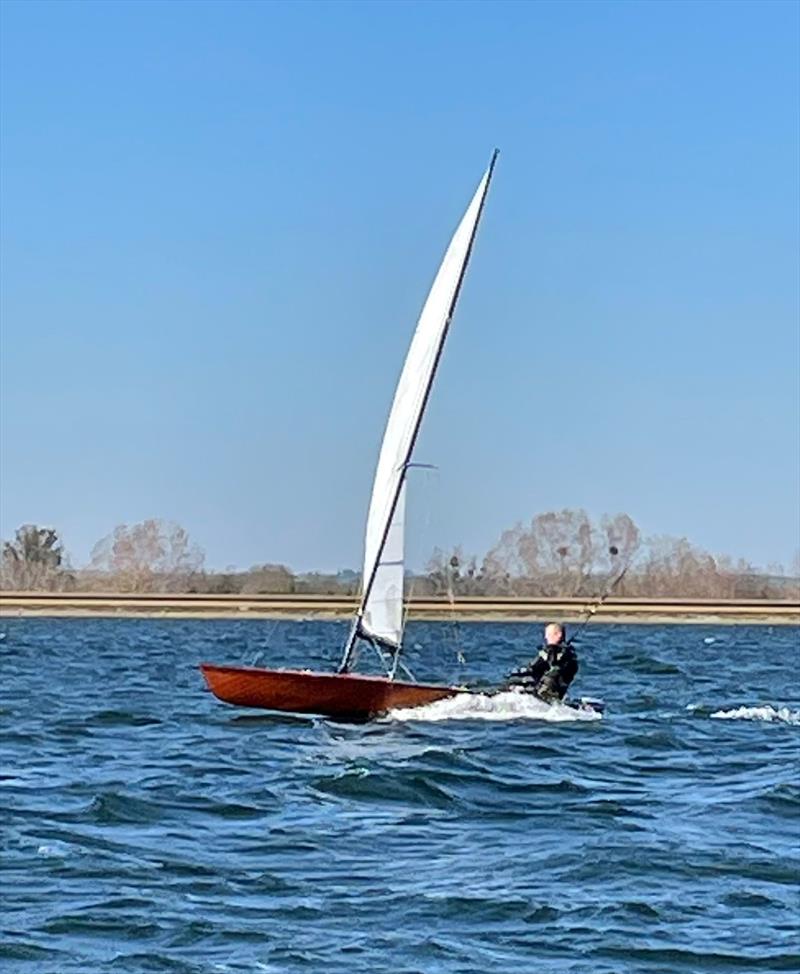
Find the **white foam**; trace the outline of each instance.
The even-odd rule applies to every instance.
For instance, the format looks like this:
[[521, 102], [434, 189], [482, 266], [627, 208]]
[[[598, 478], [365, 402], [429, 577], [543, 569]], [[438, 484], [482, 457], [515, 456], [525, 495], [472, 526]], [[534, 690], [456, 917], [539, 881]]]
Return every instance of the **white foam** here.
[[717, 719], [736, 720], [746, 720], [787, 723], [793, 725], [800, 725], [800, 710], [793, 710], [788, 707], [782, 707], [776, 708], [770, 705], [751, 707], [744, 706], [729, 710], [722, 710], [714, 712], [710, 716]]
[[560, 703], [547, 704], [530, 694], [513, 690], [494, 694], [462, 693], [421, 707], [392, 710], [389, 718], [401, 721], [432, 721], [472, 719], [498, 721], [524, 719], [554, 722], [601, 720], [601, 714], [588, 710], [578, 710]]

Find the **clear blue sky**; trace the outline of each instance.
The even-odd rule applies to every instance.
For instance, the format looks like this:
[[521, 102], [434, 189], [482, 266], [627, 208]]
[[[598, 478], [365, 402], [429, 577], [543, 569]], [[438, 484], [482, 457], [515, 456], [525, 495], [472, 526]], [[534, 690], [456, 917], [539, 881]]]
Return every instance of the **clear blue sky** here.
[[157, 516], [182, 522], [216, 567], [277, 560], [298, 569], [359, 567], [368, 494], [388, 406], [414, 322], [446, 242], [496, 144], [502, 156], [417, 455], [440, 468], [412, 485], [410, 561], [419, 566], [436, 543], [484, 553], [503, 529], [542, 510], [581, 506], [594, 515], [627, 511], [648, 534], [681, 534], [712, 551], [789, 564], [799, 545], [798, 9], [797, 3], [141, 3], [6, 2], [2, 3], [2, 495], [0, 533], [7, 538], [22, 521], [55, 525], [77, 564], [117, 524]]

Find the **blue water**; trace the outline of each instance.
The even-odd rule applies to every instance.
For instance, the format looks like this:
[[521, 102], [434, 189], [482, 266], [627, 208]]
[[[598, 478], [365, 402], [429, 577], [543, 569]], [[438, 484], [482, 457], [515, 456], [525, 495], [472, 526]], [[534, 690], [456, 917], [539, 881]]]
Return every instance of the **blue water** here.
[[[794, 971], [800, 969], [799, 630], [786, 628], [667, 626], [596, 626], [582, 642], [576, 693], [605, 697], [609, 709], [602, 720], [557, 722], [499, 713], [428, 713], [426, 719], [387, 719], [361, 727], [239, 710], [218, 702], [205, 690], [195, 664], [204, 661], [331, 667], [344, 637], [343, 624], [156, 620], [11, 620], [0, 623], [2, 861], [0, 930], [2, 971], [65, 974], [93, 972], [380, 972], [427, 974]], [[411, 624], [409, 660], [419, 677], [489, 684], [528, 656], [536, 628], [510, 624]]]

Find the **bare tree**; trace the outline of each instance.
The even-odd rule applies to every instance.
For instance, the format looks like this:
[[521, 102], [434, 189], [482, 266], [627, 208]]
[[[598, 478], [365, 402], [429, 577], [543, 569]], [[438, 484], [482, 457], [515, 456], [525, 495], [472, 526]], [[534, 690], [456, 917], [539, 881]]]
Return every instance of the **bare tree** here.
[[604, 553], [606, 557], [616, 549], [617, 554], [612, 556], [623, 565], [630, 564], [635, 556], [641, 544], [641, 533], [634, 521], [627, 514], [622, 513], [612, 516], [604, 515], [601, 521], [601, 528], [606, 538], [606, 549]]
[[[497, 544], [488, 553], [482, 565], [482, 575], [488, 585], [496, 590], [506, 589], [510, 594], [571, 595], [589, 594], [604, 549], [597, 530], [584, 510], [566, 510], [535, 515], [527, 528], [520, 524], [502, 534]], [[609, 532], [624, 535], [633, 548], [639, 533], [630, 519], [623, 521], [624, 515], [603, 524]]]
[[523, 543], [525, 529], [521, 523], [517, 523], [514, 527], [503, 532], [497, 542], [484, 558], [482, 566], [482, 572], [490, 590], [497, 593], [514, 594], [516, 581], [529, 575], [530, 566]]
[[465, 596], [486, 594], [489, 587], [488, 580], [485, 575], [485, 561], [479, 568], [477, 556], [465, 556], [461, 546], [457, 546], [448, 554], [436, 547], [426, 567], [426, 578], [429, 594], [446, 595], [451, 598], [461, 595]]
[[204, 559], [203, 551], [191, 541], [186, 530], [176, 523], [152, 519], [131, 526], [121, 525], [94, 546], [91, 557], [91, 569], [106, 576], [119, 591], [141, 592], [157, 590], [166, 591], [185, 591], [191, 584], [192, 578], [202, 570]]
[[598, 528], [583, 510], [564, 510], [537, 514], [527, 526], [520, 523], [502, 533], [496, 544], [488, 551], [478, 570], [475, 559], [465, 559], [459, 547], [449, 556], [437, 548], [427, 567], [427, 580], [434, 593], [549, 596], [597, 596], [625, 568], [624, 582], [613, 591], [630, 596], [696, 598], [797, 598], [800, 552], [795, 559], [795, 578], [787, 578], [781, 565], [769, 565], [766, 574], [742, 559], [715, 556], [682, 538], [659, 536], [642, 539], [639, 528], [628, 514], [603, 515]]
[[754, 572], [752, 567], [741, 561], [733, 570], [722, 560], [718, 561], [710, 553], [693, 545], [685, 538], [658, 536], [648, 540], [638, 579], [639, 594], [652, 597], [663, 596], [706, 598], [735, 597], [735, 578]]

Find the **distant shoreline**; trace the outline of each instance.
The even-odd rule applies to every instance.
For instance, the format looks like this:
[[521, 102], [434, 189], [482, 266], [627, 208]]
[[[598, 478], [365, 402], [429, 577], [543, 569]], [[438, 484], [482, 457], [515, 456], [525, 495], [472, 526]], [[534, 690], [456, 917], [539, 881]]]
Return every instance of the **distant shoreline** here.
[[[34, 593], [4, 592], [0, 595], [0, 618], [21, 617], [70, 618], [74, 617], [109, 618], [308, 619], [346, 619], [352, 616], [357, 606], [357, 599], [345, 596], [295, 595], [122, 594], [104, 593]], [[800, 625], [800, 600], [731, 600], [612, 598], [597, 610], [593, 620], [608, 623], [659, 623]], [[575, 622], [585, 618], [590, 603], [581, 598], [539, 598], [461, 597], [452, 602], [439, 598], [412, 599], [407, 610], [412, 620], [453, 621], [544, 622], [552, 619]]]

